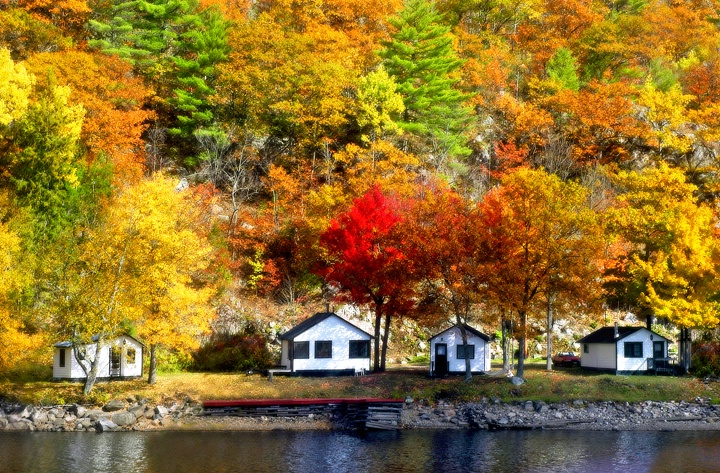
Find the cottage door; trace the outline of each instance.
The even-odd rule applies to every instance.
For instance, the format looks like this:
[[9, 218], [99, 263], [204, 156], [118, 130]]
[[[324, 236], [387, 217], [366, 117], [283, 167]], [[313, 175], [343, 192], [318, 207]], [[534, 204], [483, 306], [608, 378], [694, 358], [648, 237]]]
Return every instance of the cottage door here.
[[664, 347], [664, 342], [660, 341], [655, 341], [657, 342], [653, 342], [653, 358], [656, 360], [660, 359], [665, 358]]
[[118, 347], [111, 347], [110, 352], [110, 371], [109, 376], [121, 376], [121, 349]]
[[443, 376], [447, 375], [448, 371], [447, 346], [447, 344], [441, 344], [439, 343], [435, 345], [435, 359], [434, 376]]

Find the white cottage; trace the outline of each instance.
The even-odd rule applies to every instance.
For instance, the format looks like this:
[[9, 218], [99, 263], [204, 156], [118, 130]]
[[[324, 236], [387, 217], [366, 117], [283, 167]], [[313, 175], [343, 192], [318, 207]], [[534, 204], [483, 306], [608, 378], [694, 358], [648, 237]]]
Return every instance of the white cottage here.
[[316, 314], [280, 336], [281, 344], [281, 364], [292, 373], [305, 375], [322, 376], [360, 373], [370, 369], [370, 351], [372, 336], [334, 313], [326, 312]]
[[450, 374], [465, 374], [465, 362], [466, 357], [470, 359], [471, 373], [480, 374], [491, 370], [491, 361], [489, 344], [490, 340], [488, 336], [465, 324], [467, 336], [467, 345], [463, 346], [460, 325], [456, 325], [430, 338], [430, 375], [438, 377]]
[[670, 340], [644, 327], [615, 327], [602, 327], [577, 341], [581, 348], [581, 359], [580, 364], [582, 368], [612, 372], [616, 374], [643, 374], [660, 370], [669, 370], [668, 347]]
[[[125, 379], [137, 378], [143, 376], [143, 344], [129, 335], [122, 335], [100, 346], [100, 363], [98, 369], [98, 380]], [[66, 341], [55, 344], [53, 371], [53, 379], [60, 380], [85, 381], [86, 375], [73, 352], [72, 342]], [[97, 347], [95, 343], [80, 346], [80, 350], [84, 350], [92, 358]]]

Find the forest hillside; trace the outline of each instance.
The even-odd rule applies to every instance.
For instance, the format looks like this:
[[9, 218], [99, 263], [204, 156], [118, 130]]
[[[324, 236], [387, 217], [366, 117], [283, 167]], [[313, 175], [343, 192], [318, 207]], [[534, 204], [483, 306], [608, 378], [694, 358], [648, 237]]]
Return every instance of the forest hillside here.
[[[718, 354], [715, 331], [720, 317], [720, 234], [718, 230], [720, 127], [720, 14], [717, 3], [691, 0], [384, 0], [60, 0], [0, 1], [0, 345], [0, 372], [10, 375], [33, 366], [50, 366], [53, 342], [100, 343], [126, 331], [148, 345], [151, 367], [191, 366], [231, 369], [272, 364], [277, 335], [317, 311], [354, 304], [343, 313], [366, 325], [375, 338], [374, 367], [383, 370], [387, 357], [421, 354], [427, 337], [452, 323], [467, 323], [521, 345], [553, 351], [552, 327], [572, 323], [577, 336], [627, 316], [686, 341], [679, 349], [681, 364], [690, 367], [692, 349]], [[236, 352], [230, 365], [210, 361], [230, 345]], [[573, 336], [553, 341], [566, 350]]]

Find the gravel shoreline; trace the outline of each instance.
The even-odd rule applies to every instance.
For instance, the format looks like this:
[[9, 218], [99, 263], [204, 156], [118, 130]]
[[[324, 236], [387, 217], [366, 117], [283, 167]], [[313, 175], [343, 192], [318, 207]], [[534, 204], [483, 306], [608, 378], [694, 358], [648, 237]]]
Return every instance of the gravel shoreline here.
[[[572, 401], [561, 403], [545, 403], [541, 401], [518, 401], [510, 403], [484, 399], [474, 403], [458, 403], [440, 402], [431, 406], [426, 402], [406, 399], [398, 429], [407, 429], [550, 430], [604, 430], [627, 431], [639, 430], [668, 431], [683, 430], [720, 431], [720, 405], [710, 405], [707, 400], [698, 399], [694, 402], [659, 402], [649, 401], [637, 403]], [[285, 418], [264, 416], [250, 417], [203, 415], [202, 403], [189, 399], [168, 401], [165, 405], [155, 405], [130, 398], [125, 400], [114, 400], [102, 407], [74, 405], [64, 406], [37, 406], [0, 403], [0, 431], [78, 431], [101, 432], [171, 430], [205, 431], [332, 430], [353, 430], [340, 413]]]

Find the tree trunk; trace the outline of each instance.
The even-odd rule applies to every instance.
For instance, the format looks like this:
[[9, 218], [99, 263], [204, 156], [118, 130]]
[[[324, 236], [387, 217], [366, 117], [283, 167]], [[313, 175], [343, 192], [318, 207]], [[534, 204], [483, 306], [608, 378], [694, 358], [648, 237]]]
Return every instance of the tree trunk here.
[[380, 335], [382, 319], [382, 303], [376, 303], [375, 313], [374, 336], [374, 347], [373, 354], [374, 358], [373, 369], [374, 372], [378, 372], [381, 370], [380, 361], [380, 349], [381, 351], [380, 340], [381, 340]]
[[686, 328], [681, 328], [679, 338], [679, 347], [678, 354], [679, 360], [679, 365], [683, 370], [684, 372], [688, 372], [691, 367], [692, 347], [692, 334], [690, 329]]
[[156, 353], [157, 345], [153, 343], [150, 347], [150, 358], [149, 365], [148, 384], [153, 385], [156, 383], [157, 377], [157, 362]]
[[383, 342], [381, 358], [381, 367], [380, 371], [384, 372], [386, 368], [386, 359], [388, 344], [390, 329], [391, 316], [389, 313], [385, 315], [385, 322], [384, 331], [382, 336]]
[[549, 295], [547, 302], [547, 352], [546, 371], [552, 371], [552, 344], [553, 322], [553, 297]]
[[509, 342], [509, 333], [511, 334], [510, 324], [510, 320], [503, 318], [501, 324], [502, 322], [502, 339], [503, 361], [503, 370], [507, 373], [510, 369], [510, 362], [512, 354], [508, 346]]
[[524, 369], [526, 338], [526, 333], [527, 313], [524, 311], [520, 312], [521, 335], [519, 339], [518, 356], [518, 363], [517, 376], [524, 379]]
[[456, 321], [460, 329], [463, 346], [463, 350], [465, 354], [465, 381], [468, 382], [472, 380], [472, 375], [470, 361], [467, 350], [467, 332], [465, 326], [460, 316], [456, 316]]
[[[83, 391], [83, 395], [89, 395], [96, 382], [99, 368], [101, 344], [101, 338], [99, 338], [95, 345], [95, 352], [94, 357], [90, 364], [90, 368], [88, 371], [82, 361], [79, 363], [85, 372], [86, 376]], [[84, 360], [87, 361], [87, 357], [83, 357]], [[74, 352], [76, 349], [74, 346]], [[76, 356], [76, 358], [81, 359]]]

